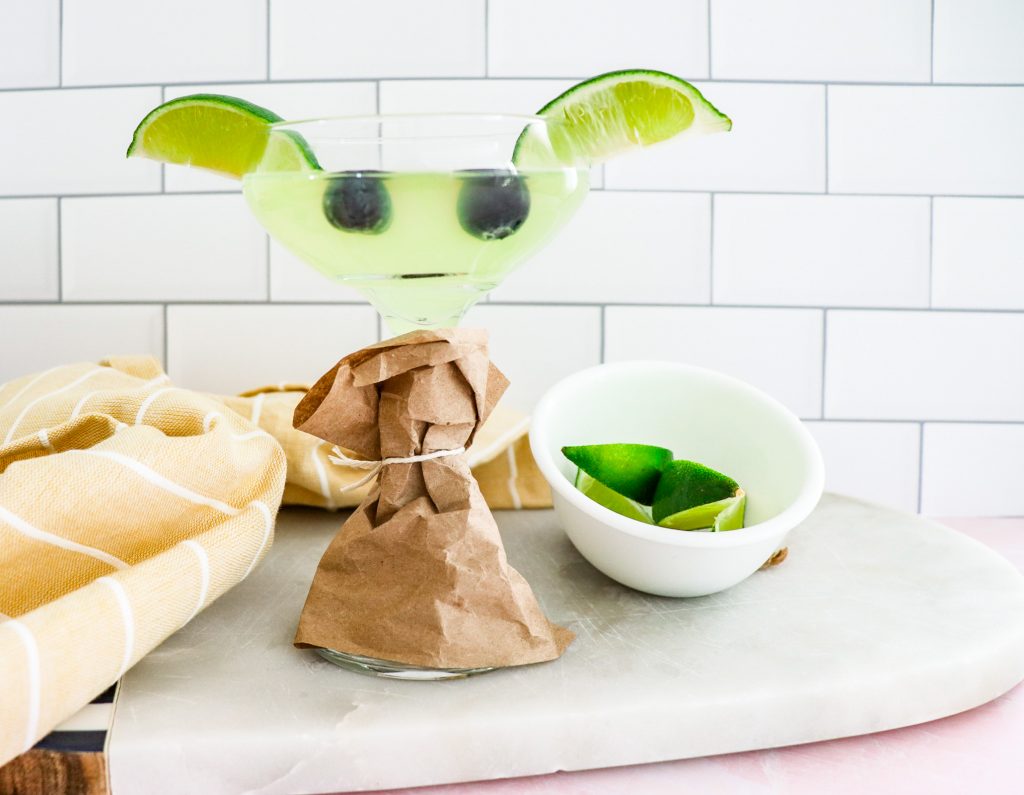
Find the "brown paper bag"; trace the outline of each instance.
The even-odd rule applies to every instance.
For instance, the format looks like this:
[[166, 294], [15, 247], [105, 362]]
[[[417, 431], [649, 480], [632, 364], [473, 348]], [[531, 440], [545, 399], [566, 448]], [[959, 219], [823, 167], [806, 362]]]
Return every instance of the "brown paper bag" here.
[[[461, 453], [413, 463], [383, 463], [378, 482], [331, 542], [318, 567], [300, 619], [295, 646], [320, 647], [416, 666], [448, 669], [522, 665], [558, 658], [573, 639], [573, 633], [547, 621], [526, 581], [508, 564], [498, 529], [464, 458]], [[508, 385], [506, 378], [488, 361], [486, 331], [473, 328], [412, 332], [350, 354], [324, 375], [296, 407], [294, 426], [373, 461], [466, 448]]]

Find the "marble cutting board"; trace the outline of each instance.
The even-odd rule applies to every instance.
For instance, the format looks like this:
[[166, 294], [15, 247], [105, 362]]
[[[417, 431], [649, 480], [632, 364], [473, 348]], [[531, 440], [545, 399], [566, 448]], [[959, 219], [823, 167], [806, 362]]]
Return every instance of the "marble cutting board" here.
[[337, 515], [295, 509], [282, 512], [270, 556], [254, 574], [139, 663], [122, 681], [108, 747], [112, 795], [201, 793], [321, 793], [443, 783], [658, 761], [786, 745], [878, 731], [950, 715], [993, 699], [1024, 678], [1024, 579], [1003, 557], [938, 523], [827, 495], [815, 513], [789, 537], [790, 559], [724, 593], [687, 601], [654, 597], [625, 589], [594, 570], [574, 551], [550, 511], [498, 513], [510, 559], [528, 578], [551, 617], [574, 628], [579, 637], [561, 661], [442, 683], [399, 682], [350, 674], [289, 643], [318, 558], [342, 519]]

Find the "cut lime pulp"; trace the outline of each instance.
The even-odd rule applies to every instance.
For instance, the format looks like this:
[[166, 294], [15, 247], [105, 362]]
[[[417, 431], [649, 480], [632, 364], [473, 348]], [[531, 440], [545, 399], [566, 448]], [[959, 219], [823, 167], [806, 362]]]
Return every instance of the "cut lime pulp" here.
[[278, 115], [267, 109], [235, 97], [213, 94], [195, 94], [171, 100], [150, 111], [137, 127], [126, 156], [139, 156], [167, 163], [195, 166], [236, 178], [260, 168], [277, 171], [314, 170], [319, 168], [315, 157], [304, 140], [293, 131], [273, 132], [271, 125], [282, 120]]
[[684, 134], [702, 134], [731, 130], [732, 121], [707, 100], [693, 85], [671, 74], [650, 70], [623, 70], [600, 75], [577, 84], [543, 107], [537, 114], [549, 121], [550, 147], [537, 141], [538, 129], [529, 127], [520, 138], [513, 158], [517, 165], [527, 166], [543, 160], [552, 149], [561, 162], [598, 163], [633, 148], [643, 147]]
[[606, 508], [626, 517], [648, 524], [652, 523], [651, 517], [647, 509], [638, 503], [609, 488], [580, 469], [577, 473], [575, 484], [576, 488], [589, 498]]

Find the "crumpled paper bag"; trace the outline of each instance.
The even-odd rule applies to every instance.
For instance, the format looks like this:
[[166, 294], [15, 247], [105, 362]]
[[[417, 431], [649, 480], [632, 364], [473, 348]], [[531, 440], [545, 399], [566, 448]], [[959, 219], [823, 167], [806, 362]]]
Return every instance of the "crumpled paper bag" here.
[[[512, 666], [547, 661], [561, 656], [575, 635], [547, 620], [525, 579], [508, 564], [498, 529], [462, 454], [411, 463], [384, 463], [376, 484], [330, 544], [319, 564], [301, 616], [294, 644], [299, 647], [321, 647], [416, 666], [445, 669]], [[406, 457], [467, 447], [509, 383], [488, 359], [486, 331], [475, 329], [444, 329], [412, 332], [349, 354], [320, 379], [295, 409], [295, 427], [371, 460]]]

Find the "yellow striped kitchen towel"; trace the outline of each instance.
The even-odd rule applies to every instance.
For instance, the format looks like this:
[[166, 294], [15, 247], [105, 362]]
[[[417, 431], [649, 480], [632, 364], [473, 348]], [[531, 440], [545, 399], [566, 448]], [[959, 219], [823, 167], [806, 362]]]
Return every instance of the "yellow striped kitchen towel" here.
[[[330, 464], [326, 444], [291, 427], [292, 413], [306, 387], [286, 384], [226, 399], [173, 386], [156, 361], [148, 357], [120, 357], [93, 364], [72, 364], [21, 378], [0, 386], [0, 765], [25, 750], [121, 676], [134, 663], [252, 571], [272, 541], [274, 518], [281, 501], [333, 508], [357, 504], [362, 492], [339, 494], [339, 487], [364, 474]], [[550, 494], [528, 451], [523, 418], [506, 412], [482, 431], [470, 452], [476, 474], [492, 507], [542, 507], [550, 504]]]

